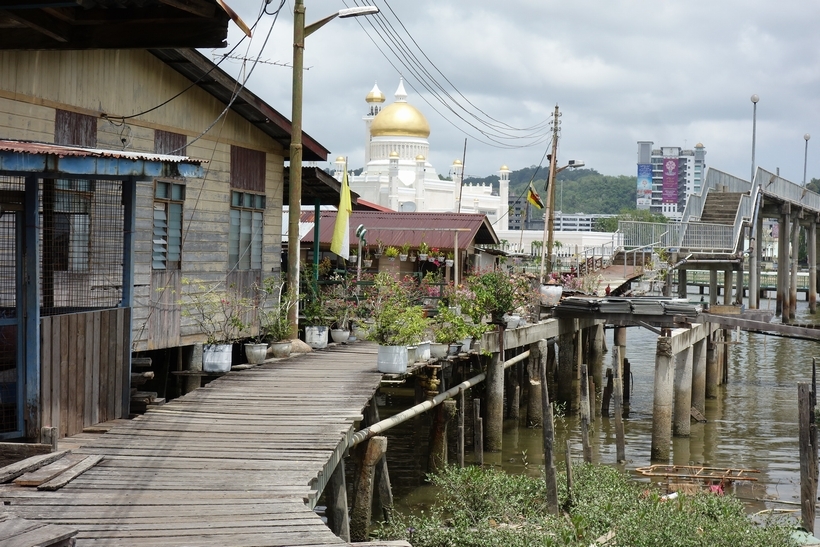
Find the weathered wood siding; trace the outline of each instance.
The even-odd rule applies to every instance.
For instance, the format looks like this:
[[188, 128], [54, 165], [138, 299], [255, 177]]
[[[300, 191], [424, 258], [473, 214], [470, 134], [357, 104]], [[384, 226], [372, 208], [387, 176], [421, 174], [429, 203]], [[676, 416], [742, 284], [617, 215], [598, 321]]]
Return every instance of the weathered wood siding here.
[[[202, 134], [220, 115], [225, 105], [198, 87], [189, 87], [191, 82], [149, 53], [138, 50], [100, 50], [92, 51], [0, 51], [0, 137], [54, 142], [57, 109], [93, 116], [97, 123], [97, 147], [153, 152], [158, 142], [177, 141], [162, 132], [186, 136], [188, 156], [208, 160], [205, 178], [181, 180], [186, 186], [186, 200], [183, 206], [183, 236], [181, 277], [208, 283], [224, 283], [228, 274], [228, 240], [231, 176], [231, 146], [238, 146], [264, 156], [264, 188], [267, 204], [264, 218], [263, 273], [279, 273], [281, 256], [284, 148], [231, 110], [209, 133]], [[166, 309], [170, 300], [179, 300], [177, 278], [151, 269], [151, 241], [153, 210], [153, 181], [141, 181], [137, 189], [137, 237], [135, 243], [135, 281], [133, 318], [134, 350], [169, 347], [203, 341], [205, 337], [177, 310]], [[180, 322], [178, 328], [159, 331], [161, 325], [169, 326], [176, 316]], [[161, 108], [145, 112], [179, 93], [178, 97]], [[122, 122], [116, 116], [135, 116]]]
[[58, 427], [60, 437], [82, 433], [83, 427], [122, 417], [122, 387], [124, 381], [131, 382], [125, 371], [126, 363], [130, 362], [129, 326], [131, 310], [126, 307], [107, 310], [45, 317], [41, 319], [41, 397], [42, 427]]

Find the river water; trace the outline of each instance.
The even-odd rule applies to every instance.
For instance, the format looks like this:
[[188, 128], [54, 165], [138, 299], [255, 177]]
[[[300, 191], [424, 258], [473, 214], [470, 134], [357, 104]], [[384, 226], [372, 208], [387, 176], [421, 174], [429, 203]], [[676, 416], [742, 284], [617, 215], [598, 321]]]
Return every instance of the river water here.
[[[771, 508], [795, 510], [799, 519], [799, 507], [776, 501], [799, 503], [799, 465], [797, 383], [811, 381], [812, 357], [820, 357], [820, 343], [742, 332], [733, 332], [729, 350], [728, 383], [719, 387], [718, 398], [706, 400], [705, 423], [692, 423], [690, 438], [673, 438], [671, 464], [754, 469], [760, 470], [757, 482], [735, 482], [731, 491], [746, 502], [750, 512]], [[627, 331], [627, 357], [630, 361], [633, 381], [630, 414], [624, 422], [627, 463], [621, 467], [632, 473], [635, 468], [650, 465], [654, 363], [657, 336], [647, 329], [634, 327]], [[415, 511], [432, 502], [432, 490], [419, 478], [424, 474], [417, 447], [420, 434], [408, 424], [405, 428], [395, 431], [389, 436], [391, 475], [394, 484], [398, 511]], [[530, 429], [522, 422], [506, 421], [502, 453], [485, 453], [485, 465], [496, 465], [510, 473], [523, 473], [539, 477], [544, 466], [541, 429]], [[614, 419], [597, 417], [590, 435], [594, 462], [616, 465]], [[556, 421], [556, 461], [563, 461], [565, 440], [569, 438], [572, 461], [582, 460], [581, 435], [577, 417], [565, 417]], [[383, 417], [413, 404], [410, 394], [388, 390]], [[797, 322], [810, 322], [817, 319], [808, 314], [806, 302], [798, 301]], [[613, 330], [606, 331], [607, 347], [613, 348]], [[762, 300], [761, 308], [774, 307], [774, 300]], [[605, 357], [605, 366], [610, 366], [610, 354]]]

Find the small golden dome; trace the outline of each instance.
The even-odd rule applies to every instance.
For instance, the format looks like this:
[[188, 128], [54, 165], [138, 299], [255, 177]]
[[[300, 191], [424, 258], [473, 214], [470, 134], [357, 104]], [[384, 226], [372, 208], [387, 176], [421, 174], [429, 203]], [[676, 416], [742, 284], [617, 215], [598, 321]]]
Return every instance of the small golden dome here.
[[345, 161], [345, 157], [343, 156], [338, 156], [335, 161], [337, 162], [335, 163], [344, 163]]
[[704, 145], [701, 143], [697, 143], [695, 146], [695, 148], [704, 148]]
[[398, 152], [394, 150], [395, 151], [391, 151], [389, 155], [390, 158], [398, 158], [399, 156]]
[[457, 159], [456, 158], [453, 162], [453, 165], [456, 166], [460, 166], [462, 165], [462, 161]]
[[430, 127], [424, 115], [416, 108], [405, 102], [395, 102], [382, 109], [373, 120], [370, 129], [371, 136], [402, 136], [426, 138], [430, 135]]
[[374, 84], [373, 88], [367, 95], [365, 99], [367, 103], [381, 103], [385, 102], [385, 97], [376, 84]]
[[502, 165], [500, 169], [500, 171], [509, 171], [509, 169], [507, 165]]
[[426, 157], [425, 159], [424, 155], [423, 155], [419, 154], [421, 155], [417, 155], [415, 159], [417, 160], [415, 161], [425, 161]]

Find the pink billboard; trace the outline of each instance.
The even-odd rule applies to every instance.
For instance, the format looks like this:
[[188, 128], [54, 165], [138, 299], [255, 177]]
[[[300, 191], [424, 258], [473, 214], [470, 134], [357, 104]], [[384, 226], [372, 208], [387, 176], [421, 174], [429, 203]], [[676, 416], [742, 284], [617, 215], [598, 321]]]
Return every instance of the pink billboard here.
[[667, 157], [663, 159], [662, 184], [662, 203], [678, 203], [678, 158]]

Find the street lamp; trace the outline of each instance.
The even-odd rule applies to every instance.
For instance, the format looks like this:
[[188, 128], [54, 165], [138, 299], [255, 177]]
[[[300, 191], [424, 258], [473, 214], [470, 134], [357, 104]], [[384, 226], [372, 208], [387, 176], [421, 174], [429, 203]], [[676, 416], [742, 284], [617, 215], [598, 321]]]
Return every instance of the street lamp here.
[[753, 122], [752, 143], [751, 170], [750, 183], [752, 183], [754, 179], [755, 173], [755, 150], [756, 128], [756, 106], [759, 101], [759, 97], [756, 93], [751, 96], [751, 101], [753, 104]]
[[807, 160], [807, 154], [808, 142], [811, 137], [807, 132], [804, 136], [805, 143], [804, 160], [803, 184], [804, 188], [806, 185]]
[[[376, 6], [368, 6], [343, 9], [310, 25], [305, 26], [305, 9], [304, 0], [294, 0], [294, 28], [292, 95], [292, 102], [290, 160], [288, 241], [288, 272], [289, 292], [295, 303], [299, 299], [300, 247], [299, 222], [301, 210], [302, 176], [302, 113], [303, 91], [303, 59], [305, 38], [336, 17], [345, 18], [374, 14], [380, 12]], [[298, 306], [293, 306], [287, 314], [292, 326], [291, 337], [296, 338], [298, 331]], [[314, 234], [318, 238], [320, 234]]]

